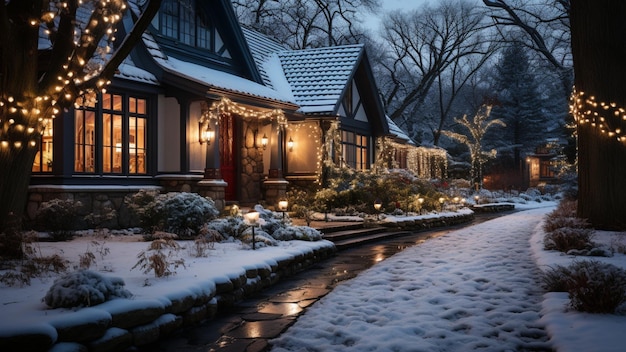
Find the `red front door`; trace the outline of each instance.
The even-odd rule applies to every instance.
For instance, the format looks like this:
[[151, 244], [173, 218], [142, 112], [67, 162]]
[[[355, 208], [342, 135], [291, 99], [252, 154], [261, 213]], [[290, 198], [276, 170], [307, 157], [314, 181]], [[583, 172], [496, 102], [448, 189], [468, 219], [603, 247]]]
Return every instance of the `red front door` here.
[[220, 169], [223, 180], [228, 184], [225, 190], [225, 201], [232, 201], [237, 200], [237, 163], [237, 147], [238, 143], [236, 123], [235, 117], [230, 114], [222, 116], [219, 126], [220, 140]]

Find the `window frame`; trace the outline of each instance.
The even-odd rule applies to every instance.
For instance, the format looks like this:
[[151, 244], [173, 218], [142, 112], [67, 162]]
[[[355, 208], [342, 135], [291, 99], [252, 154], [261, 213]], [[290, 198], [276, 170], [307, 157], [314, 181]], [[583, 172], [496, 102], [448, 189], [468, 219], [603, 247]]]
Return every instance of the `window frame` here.
[[[91, 175], [89, 174], [112, 176], [142, 176], [149, 175], [150, 138], [149, 129], [154, 120], [151, 116], [151, 98], [145, 95], [128, 92], [108, 92], [96, 94], [97, 104], [79, 104], [73, 111], [73, 161], [72, 173], [76, 175]], [[93, 126], [88, 132], [86, 116], [93, 116]], [[131, 108], [131, 101], [135, 103], [134, 112]], [[139, 106], [143, 107], [141, 111], [137, 111]], [[92, 140], [88, 141], [89, 133]]]

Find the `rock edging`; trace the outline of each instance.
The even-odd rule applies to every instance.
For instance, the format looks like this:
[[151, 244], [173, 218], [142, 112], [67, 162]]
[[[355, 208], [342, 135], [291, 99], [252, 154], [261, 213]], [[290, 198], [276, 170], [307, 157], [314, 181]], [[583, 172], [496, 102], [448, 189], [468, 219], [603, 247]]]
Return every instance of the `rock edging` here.
[[117, 299], [114, 310], [108, 302], [92, 307], [81, 309], [73, 313], [74, 319], [66, 317], [44, 323], [37, 323], [20, 332], [18, 326], [14, 332], [0, 332], [0, 351], [92, 351], [99, 352], [118, 351], [155, 342], [182, 328], [195, 325], [203, 321], [213, 319], [219, 310], [229, 307], [242, 299], [253, 295], [274, 284], [283, 278], [291, 276], [336, 253], [336, 248], [332, 243], [328, 246], [312, 249], [307, 252], [276, 260], [276, 265], [261, 264], [257, 267], [246, 268], [244, 274], [216, 283], [214, 288], [201, 293], [193, 292], [166, 299], [139, 300], [127, 299], [127, 305], [121, 305]]

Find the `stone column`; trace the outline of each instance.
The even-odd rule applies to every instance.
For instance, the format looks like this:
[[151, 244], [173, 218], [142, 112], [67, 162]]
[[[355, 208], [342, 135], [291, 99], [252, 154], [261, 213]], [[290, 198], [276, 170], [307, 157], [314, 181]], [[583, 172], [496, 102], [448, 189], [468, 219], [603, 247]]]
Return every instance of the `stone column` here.
[[225, 206], [225, 190], [228, 184], [222, 179], [220, 169], [219, 145], [220, 139], [219, 128], [218, 130], [214, 119], [209, 119], [208, 122], [215, 133], [213, 139], [206, 147], [206, 161], [203, 179], [197, 183], [199, 192], [202, 196], [211, 198], [215, 203], [216, 208], [221, 211]]
[[283, 156], [284, 134], [283, 127], [279, 125], [277, 118], [272, 121], [269, 145], [270, 145], [270, 162], [268, 179], [264, 180], [265, 196], [265, 200], [268, 205], [276, 206], [279, 200], [286, 197], [287, 185], [290, 183], [284, 179], [282, 167], [283, 163]]

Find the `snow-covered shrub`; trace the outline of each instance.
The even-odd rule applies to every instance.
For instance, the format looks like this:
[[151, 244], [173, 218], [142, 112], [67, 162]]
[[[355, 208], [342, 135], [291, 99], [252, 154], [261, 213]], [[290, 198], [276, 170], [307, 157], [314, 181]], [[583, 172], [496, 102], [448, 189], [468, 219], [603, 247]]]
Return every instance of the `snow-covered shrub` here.
[[546, 234], [544, 238], [544, 249], [549, 250], [555, 250], [566, 253], [572, 250], [589, 250], [593, 247], [592, 238], [594, 233], [592, 229], [586, 228], [582, 228], [560, 227]]
[[212, 199], [203, 197], [195, 193], [179, 192], [171, 192], [156, 198], [161, 202], [161, 211], [165, 213], [167, 221], [164, 230], [178, 235], [182, 238], [192, 238], [196, 236], [204, 224], [209, 221], [216, 218], [219, 214]]
[[50, 231], [52, 236], [50, 239], [58, 241], [71, 239], [78, 223], [80, 219], [79, 211], [82, 207], [82, 202], [69, 199], [63, 200], [61, 199], [53, 199], [49, 201], [41, 204], [35, 215], [35, 224], [38, 229], [45, 231]]
[[577, 261], [571, 264], [569, 269], [568, 284], [568, 292], [570, 300], [570, 304], [575, 310], [592, 313], [614, 313], [619, 306], [626, 302], [626, 270], [610, 264], [597, 261], [588, 261]]
[[238, 238], [247, 226], [241, 217], [229, 217], [225, 218], [221, 218], [215, 219], [207, 223], [206, 225], [209, 230], [217, 231], [219, 233], [225, 238]]
[[[255, 228], [254, 233], [254, 246], [257, 248], [267, 246], [274, 246], [278, 245], [277, 240], [273, 238], [270, 234], [263, 230], [259, 228]], [[243, 232], [239, 239], [244, 243], [250, 244], [252, 247], [253, 240], [252, 231], [252, 227], [249, 227]]]
[[555, 265], [557, 266], [551, 267], [542, 274], [541, 278], [543, 285], [542, 285], [545, 290], [549, 292], [568, 292], [568, 282], [571, 272], [569, 268], [561, 265]]
[[182, 238], [194, 238], [205, 223], [217, 217], [220, 213], [216, 208], [213, 200], [201, 196], [195, 193], [181, 192], [171, 192], [164, 194], [158, 194], [153, 191], [148, 191], [142, 190], [126, 200], [130, 207], [139, 217], [142, 226], [146, 230], [152, 232], [160, 230], [177, 234]]
[[55, 280], [43, 299], [46, 305], [52, 308], [67, 308], [91, 306], [105, 302], [115, 298], [128, 298], [133, 295], [123, 287], [125, 284], [122, 278], [114, 277], [106, 277], [96, 272], [89, 270], [79, 270], [67, 274]]
[[288, 227], [284, 227], [279, 229], [272, 234], [272, 237], [278, 240], [285, 241], [294, 240], [317, 241], [322, 239], [322, 233], [316, 229], [306, 226], [290, 226]]
[[159, 190], [141, 190], [136, 193], [128, 196], [125, 199], [125, 203], [130, 210], [138, 219], [141, 227], [146, 231], [152, 233], [162, 228], [166, 222], [165, 214], [159, 213], [157, 205], [157, 196], [159, 196]]

